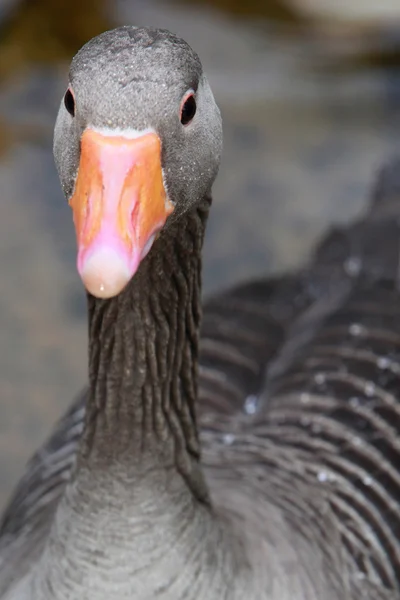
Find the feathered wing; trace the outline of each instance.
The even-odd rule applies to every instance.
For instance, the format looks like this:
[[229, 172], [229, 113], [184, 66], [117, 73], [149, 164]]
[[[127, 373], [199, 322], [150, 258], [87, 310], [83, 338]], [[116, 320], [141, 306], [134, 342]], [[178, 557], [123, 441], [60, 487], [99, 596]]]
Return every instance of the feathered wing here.
[[[306, 484], [306, 494], [298, 502], [321, 499], [340, 537], [338, 549], [342, 551], [344, 571], [354, 587], [348, 597], [371, 599], [400, 597], [400, 297], [399, 277], [400, 257], [400, 163], [396, 162], [383, 172], [366, 220], [354, 226], [349, 237], [337, 231], [319, 249], [319, 261], [341, 265], [352, 276], [347, 290], [339, 285], [327, 303], [324, 298], [317, 301], [288, 327], [285, 341], [268, 370], [265, 389], [268, 402], [262, 406], [251, 430], [258, 444], [267, 443], [273, 451], [261, 453], [264, 459], [281, 464], [265, 474], [264, 487], [275, 478], [277, 498], [285, 476], [294, 481], [299, 476]], [[320, 538], [319, 548], [326, 550], [326, 541]], [[293, 511], [288, 504], [287, 517]], [[337, 565], [338, 555], [331, 565]]]
[[12, 564], [18, 565], [19, 577], [23, 576], [31, 564], [40, 553], [52, 522], [58, 503], [75, 463], [77, 446], [83, 429], [85, 408], [86, 391], [76, 401], [55, 427], [53, 433], [40, 449], [35, 453], [26, 466], [25, 471], [14, 492], [2, 517], [0, 527], [0, 597], [8, 588], [13, 576]]

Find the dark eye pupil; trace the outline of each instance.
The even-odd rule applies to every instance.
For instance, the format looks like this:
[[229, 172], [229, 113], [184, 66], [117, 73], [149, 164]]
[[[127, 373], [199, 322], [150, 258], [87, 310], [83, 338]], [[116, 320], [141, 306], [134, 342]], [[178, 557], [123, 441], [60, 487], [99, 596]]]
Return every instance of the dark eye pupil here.
[[71, 116], [75, 116], [75, 101], [72, 93], [70, 89], [68, 89], [65, 94], [64, 98], [64, 102], [66, 109]]
[[193, 95], [190, 95], [185, 102], [182, 108], [181, 115], [181, 122], [183, 125], [187, 125], [193, 118], [195, 116], [196, 110], [196, 103], [195, 99]]

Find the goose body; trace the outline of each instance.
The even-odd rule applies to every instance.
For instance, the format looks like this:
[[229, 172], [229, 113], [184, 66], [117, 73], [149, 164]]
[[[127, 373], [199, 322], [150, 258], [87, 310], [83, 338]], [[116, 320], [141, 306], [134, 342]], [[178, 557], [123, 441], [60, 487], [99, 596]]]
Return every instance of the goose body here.
[[381, 175], [368, 214], [354, 226], [328, 234], [303, 272], [268, 281], [255, 281], [206, 301], [201, 324], [201, 247], [221, 150], [221, 119], [197, 56], [184, 41], [163, 30], [126, 27], [105, 33], [88, 43], [72, 62], [69, 87], [60, 109], [55, 132], [55, 157], [63, 189], [73, 209], [78, 241], [78, 268], [88, 292], [89, 332], [89, 389], [78, 399], [30, 463], [4, 514], [0, 531], [0, 598], [7, 600], [222, 600], [398, 600], [400, 596], [400, 293], [398, 288], [400, 184], [399, 163], [390, 165]]

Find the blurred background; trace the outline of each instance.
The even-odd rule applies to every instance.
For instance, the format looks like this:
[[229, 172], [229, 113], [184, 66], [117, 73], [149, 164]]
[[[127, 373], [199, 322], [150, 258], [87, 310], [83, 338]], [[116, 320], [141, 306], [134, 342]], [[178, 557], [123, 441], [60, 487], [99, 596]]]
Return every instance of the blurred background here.
[[317, 238], [334, 222], [347, 222], [363, 211], [377, 166], [397, 150], [400, 121], [400, 2], [396, 0], [181, 0], [0, 0], [0, 487], [0, 507], [5, 502], [29, 455], [48, 434], [51, 426], [86, 381], [86, 312], [84, 292], [75, 270], [75, 240], [70, 211], [60, 190], [52, 158], [52, 130], [58, 106], [66, 87], [68, 62], [81, 45], [95, 34], [119, 24], [159, 25], [180, 34], [199, 52], [224, 117], [225, 146], [223, 162], [214, 195], [214, 204], [205, 251], [205, 293], [243, 278], [297, 266], [304, 261]]

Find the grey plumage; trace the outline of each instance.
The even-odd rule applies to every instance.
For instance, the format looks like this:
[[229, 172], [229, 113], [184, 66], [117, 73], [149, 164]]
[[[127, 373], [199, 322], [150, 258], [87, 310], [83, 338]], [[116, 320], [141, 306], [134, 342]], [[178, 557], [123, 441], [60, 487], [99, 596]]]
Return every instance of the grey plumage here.
[[[0, 531], [0, 597], [10, 599], [163, 598], [301, 600], [396, 600], [400, 598], [400, 378], [399, 208], [400, 162], [392, 162], [381, 174], [368, 212], [357, 224], [328, 233], [302, 272], [241, 285], [206, 301], [203, 308], [198, 393], [196, 389], [197, 333], [200, 320], [200, 256], [211, 185], [218, 169], [220, 146], [220, 118], [196, 55], [183, 42], [163, 31], [123, 28], [90, 42], [74, 60], [71, 78], [81, 114], [74, 122], [61, 107], [56, 129], [55, 155], [64, 191], [69, 198], [76, 175], [80, 133], [87, 122], [103, 124], [110, 114], [113, 127], [154, 127], [163, 140], [164, 165], [169, 193], [178, 210], [125, 291], [109, 302], [89, 297], [90, 345], [90, 389], [78, 399], [41, 450], [33, 457], [4, 515]], [[185, 91], [198, 85], [199, 112], [192, 137], [182, 138], [171, 111]], [[174, 77], [153, 105], [154, 91], [164, 82], [167, 65]], [[174, 132], [183, 142], [179, 152], [169, 137]], [[96, 78], [100, 78], [103, 101], [96, 93]], [[119, 63], [118, 78], [109, 77]], [[156, 107], [168, 105], [167, 115]], [[91, 72], [91, 88], [84, 83]], [[146, 100], [141, 111], [138, 99]]]

